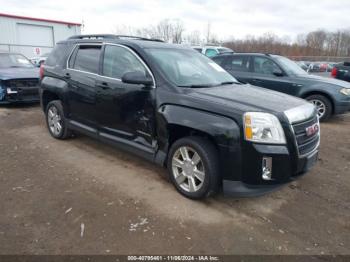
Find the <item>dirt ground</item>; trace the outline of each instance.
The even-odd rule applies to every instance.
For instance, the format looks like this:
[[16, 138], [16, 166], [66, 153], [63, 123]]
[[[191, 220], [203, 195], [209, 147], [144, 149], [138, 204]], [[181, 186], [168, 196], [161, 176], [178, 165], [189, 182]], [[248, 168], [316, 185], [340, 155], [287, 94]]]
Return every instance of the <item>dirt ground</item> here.
[[65, 141], [59, 141], [51, 138], [44, 123], [44, 118], [39, 106], [0, 107], [0, 254], [218, 254], [350, 254], [350, 114], [334, 118], [331, 122], [321, 125], [322, 138], [320, 160], [316, 167], [307, 175], [278, 191], [262, 197], [246, 199], [234, 199], [219, 195], [214, 198], [201, 202], [188, 200], [180, 195], [167, 180], [165, 170], [134, 156], [83, 136]]

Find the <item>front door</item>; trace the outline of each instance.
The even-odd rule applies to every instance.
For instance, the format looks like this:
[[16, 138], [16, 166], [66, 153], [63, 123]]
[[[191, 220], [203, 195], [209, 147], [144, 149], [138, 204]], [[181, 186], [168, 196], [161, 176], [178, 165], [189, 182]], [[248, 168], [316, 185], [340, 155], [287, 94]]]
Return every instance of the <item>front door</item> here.
[[246, 81], [253, 85], [262, 87], [289, 94], [294, 94], [295, 85], [293, 81], [273, 60], [266, 56], [253, 56], [252, 68], [252, 73], [251, 78]]
[[152, 74], [142, 61], [140, 57], [130, 49], [121, 45], [112, 45], [107, 44], [104, 48], [103, 53], [102, 71], [96, 82], [97, 98], [97, 117], [100, 134], [103, 137], [120, 141], [148, 150], [150, 152], [155, 150], [155, 122], [154, 99], [155, 90], [154, 86], [148, 87], [141, 85], [123, 83], [121, 79], [124, 74], [128, 72], [142, 71], [145, 74]]

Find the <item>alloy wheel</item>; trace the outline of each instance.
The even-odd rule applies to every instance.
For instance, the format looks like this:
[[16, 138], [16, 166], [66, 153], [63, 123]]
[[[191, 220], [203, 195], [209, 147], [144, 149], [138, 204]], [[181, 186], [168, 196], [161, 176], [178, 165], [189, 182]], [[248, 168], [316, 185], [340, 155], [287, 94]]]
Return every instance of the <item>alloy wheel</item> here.
[[48, 119], [48, 123], [50, 130], [55, 136], [59, 136], [62, 130], [62, 119], [60, 114], [58, 110], [55, 106], [51, 106], [48, 110], [48, 114], [47, 115]]
[[326, 106], [324, 102], [320, 100], [316, 99], [313, 99], [309, 101], [313, 104], [314, 104], [317, 110], [319, 118], [321, 118], [325, 115], [326, 111]]
[[181, 188], [187, 192], [197, 192], [203, 185], [205, 178], [205, 171], [203, 162], [201, 158], [197, 152], [192, 148], [187, 146], [183, 146], [178, 148], [174, 154], [172, 160], [172, 168], [174, 177], [176, 182]]

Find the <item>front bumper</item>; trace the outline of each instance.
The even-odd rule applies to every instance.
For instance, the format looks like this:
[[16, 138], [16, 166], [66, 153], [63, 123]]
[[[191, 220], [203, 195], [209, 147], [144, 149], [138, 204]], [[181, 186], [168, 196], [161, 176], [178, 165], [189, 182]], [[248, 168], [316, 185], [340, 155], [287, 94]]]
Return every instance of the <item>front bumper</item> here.
[[[242, 181], [223, 180], [223, 191], [225, 195], [233, 197], [254, 197], [263, 195], [267, 193], [272, 192], [297, 179], [301, 176], [306, 173], [317, 163], [319, 150], [318, 147], [311, 153], [306, 156], [294, 158], [285, 146], [275, 146], [253, 145], [256, 151], [254, 156], [255, 160], [250, 159], [251, 162], [242, 179]], [[262, 175], [262, 159], [267, 156], [272, 158], [272, 173], [271, 180], [263, 180]]]
[[339, 114], [348, 113], [346, 112], [350, 111], [350, 99], [349, 97], [349, 101], [346, 101], [336, 102], [334, 106], [334, 114]]
[[2, 100], [0, 100], [0, 105], [12, 104], [17, 103], [36, 103], [40, 101], [38, 88], [31, 88], [33, 89], [28, 89], [24, 91], [17, 91], [10, 93], [6, 93]]

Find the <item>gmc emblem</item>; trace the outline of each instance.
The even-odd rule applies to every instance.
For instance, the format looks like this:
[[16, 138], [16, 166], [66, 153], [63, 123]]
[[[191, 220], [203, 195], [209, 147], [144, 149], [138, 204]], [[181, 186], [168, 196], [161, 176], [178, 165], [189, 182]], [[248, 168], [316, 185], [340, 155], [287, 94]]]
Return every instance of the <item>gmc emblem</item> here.
[[316, 134], [316, 132], [317, 134], [319, 130], [319, 126], [318, 123], [317, 123], [313, 124], [313, 125], [306, 128], [306, 135], [308, 136], [312, 136]]

